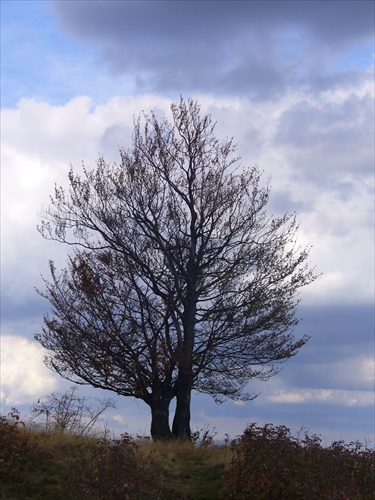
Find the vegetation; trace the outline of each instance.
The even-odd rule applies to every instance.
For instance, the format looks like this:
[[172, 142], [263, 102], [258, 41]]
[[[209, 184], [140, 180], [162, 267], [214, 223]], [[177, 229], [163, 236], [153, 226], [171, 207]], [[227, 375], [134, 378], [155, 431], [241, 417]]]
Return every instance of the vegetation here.
[[72, 386], [63, 393], [52, 393], [38, 400], [31, 410], [31, 417], [28, 423], [33, 427], [45, 431], [55, 431], [82, 436], [91, 434], [94, 427], [98, 428], [98, 421], [101, 415], [109, 408], [115, 408], [114, 400], [108, 398], [103, 400], [97, 399], [93, 402], [91, 398], [81, 397], [77, 394], [78, 390], [77, 386]]
[[0, 453], [1, 499], [53, 499], [57, 500], [70, 499], [118, 499], [135, 498], [140, 499], [158, 498], [161, 486], [158, 476], [158, 469], [151, 459], [142, 455], [139, 448], [129, 436], [125, 435], [118, 440], [65, 433], [59, 430], [43, 432], [39, 430], [25, 428], [18, 425], [13, 425], [3, 418], [1, 422]]
[[284, 426], [275, 427], [269, 424], [261, 428], [253, 424], [248, 427], [232, 449], [233, 453], [230, 466], [226, 472], [224, 484], [225, 499], [312, 499], [340, 499], [361, 500], [373, 498], [375, 490], [375, 452], [358, 442], [346, 444], [342, 441], [335, 442], [326, 448], [322, 446], [321, 438], [315, 435], [310, 437], [306, 432], [296, 438], [290, 435], [289, 429]]
[[361, 500], [372, 499], [375, 488], [375, 451], [358, 443], [336, 442], [324, 448], [318, 436], [309, 437], [306, 433], [296, 438], [292, 437], [287, 428], [268, 425], [259, 428], [254, 424], [248, 427], [241, 437], [221, 445], [214, 444], [207, 429], [195, 434], [196, 443], [175, 441], [153, 443], [150, 439], [134, 439], [125, 434], [117, 440], [71, 434], [55, 430], [44, 431], [23, 427], [15, 410], [13, 422], [3, 417], [0, 424], [0, 472], [1, 500], [24, 499], [45, 500], [88, 499], [98, 500], [147, 499], [183, 500], [258, 499], [340, 499]]
[[[172, 122], [153, 113], [135, 122], [131, 149], [120, 151], [121, 163], [112, 165], [99, 158], [96, 168], [77, 174], [71, 169], [68, 175], [69, 189], [56, 186], [50, 205], [42, 212], [41, 235], [74, 247], [66, 268], [59, 270], [50, 262], [51, 277], [40, 294], [48, 300], [53, 310], [44, 317], [44, 326], [36, 338], [48, 351], [46, 364], [66, 379], [142, 399], [151, 409], [151, 435], [155, 438], [191, 439], [190, 418], [191, 396], [193, 389], [210, 394], [217, 401], [227, 398], [250, 400], [256, 395], [245, 390], [250, 380], [256, 378], [265, 380], [278, 372], [278, 365], [296, 354], [309, 337], [295, 338], [294, 329], [299, 320], [296, 316], [299, 289], [316, 279], [308, 264], [309, 250], [297, 245], [298, 224], [294, 212], [272, 217], [266, 210], [270, 194], [269, 184], [261, 182], [261, 173], [257, 167], [245, 168], [239, 165], [232, 139], [220, 142], [214, 135], [215, 125], [210, 115], [201, 115], [199, 106], [194, 100], [182, 100], [171, 105]], [[169, 425], [169, 405], [175, 397], [176, 408], [171, 432]]]

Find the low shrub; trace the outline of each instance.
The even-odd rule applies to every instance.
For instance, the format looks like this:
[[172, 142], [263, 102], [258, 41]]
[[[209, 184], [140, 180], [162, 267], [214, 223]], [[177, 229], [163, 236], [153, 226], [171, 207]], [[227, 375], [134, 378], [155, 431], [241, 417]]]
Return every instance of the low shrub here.
[[80, 436], [59, 431], [43, 431], [25, 427], [19, 418], [18, 410], [13, 409], [11, 417], [0, 417], [0, 484], [1, 498], [46, 499], [63, 500], [72, 499], [76, 500], [89, 498], [93, 500], [148, 499], [160, 498], [161, 485], [157, 466], [150, 456], [146, 458], [140, 451], [139, 446], [127, 433], [118, 440]]
[[7, 416], [0, 416], [0, 478], [7, 477], [9, 482], [17, 481], [21, 469], [25, 468], [30, 460], [33, 447], [33, 443], [30, 435], [24, 431], [24, 422], [20, 419], [20, 415], [17, 409], [13, 408]]
[[149, 499], [159, 498], [161, 487], [159, 479], [158, 468], [150, 456], [146, 458], [140, 452], [139, 446], [129, 434], [123, 434], [120, 440], [109, 440], [105, 438], [91, 441], [87, 438], [81, 441], [80, 445], [76, 447], [74, 460], [71, 465], [71, 470], [79, 490], [84, 498], [99, 500], [114, 500], [130, 498]]
[[253, 424], [248, 427], [240, 438], [232, 444], [232, 459], [225, 478], [223, 490], [225, 498], [238, 500], [251, 498], [264, 499], [340, 499], [363, 500], [373, 498], [375, 490], [375, 451], [367, 448], [359, 442], [346, 444], [340, 440], [327, 447], [323, 447], [319, 436], [309, 436], [305, 434], [296, 438], [290, 435], [290, 430], [284, 426], [274, 426], [270, 424], [260, 427]]

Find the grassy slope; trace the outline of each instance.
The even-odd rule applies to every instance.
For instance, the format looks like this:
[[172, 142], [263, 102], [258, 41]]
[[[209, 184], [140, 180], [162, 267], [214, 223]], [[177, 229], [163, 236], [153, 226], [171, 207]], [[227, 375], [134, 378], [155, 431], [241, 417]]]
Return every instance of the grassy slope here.
[[55, 432], [47, 433], [37, 432], [3, 423], [0, 427], [0, 477], [1, 499], [6, 500], [45, 500], [92, 499], [121, 500], [126, 499], [205, 500], [261, 498], [288, 498], [372, 499], [375, 491], [375, 451], [355, 444], [334, 443], [331, 447], [323, 448], [317, 437], [297, 441], [289, 435], [285, 427], [249, 427], [241, 440], [231, 446], [196, 446], [185, 443], [168, 443], [134, 442], [129, 436], [117, 442], [94, 438], [80, 438]]
[[170, 443], [142, 443], [136, 446], [128, 442], [117, 445], [112, 445], [100, 439], [75, 437], [58, 433], [41, 433], [18, 429], [12, 429], [10, 433], [2, 433], [0, 440], [0, 450], [1, 500], [51, 499], [58, 500], [92, 498], [120, 499], [129, 498], [195, 499], [218, 499], [221, 486], [222, 473], [228, 459], [229, 449], [223, 446], [214, 446], [198, 448], [188, 444]]

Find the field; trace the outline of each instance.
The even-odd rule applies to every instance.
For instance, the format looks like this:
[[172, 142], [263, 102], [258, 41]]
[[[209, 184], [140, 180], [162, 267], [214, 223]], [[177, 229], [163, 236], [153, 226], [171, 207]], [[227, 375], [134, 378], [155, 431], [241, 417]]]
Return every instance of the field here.
[[0, 438], [0, 473], [1, 499], [7, 500], [46, 499], [62, 500], [71, 499], [115, 500], [130, 499], [189, 499], [193, 500], [236, 499], [372, 499], [375, 491], [375, 451], [359, 443], [336, 442], [326, 448], [322, 446], [320, 438], [316, 436], [310, 437], [305, 433], [293, 438], [286, 427], [267, 425], [263, 427], [249, 426], [240, 438], [218, 446], [210, 439], [202, 439], [196, 443], [166, 442], [153, 443], [147, 439], [135, 439], [125, 434], [118, 440], [92, 436], [82, 436], [54, 431], [43, 432], [2, 418]]

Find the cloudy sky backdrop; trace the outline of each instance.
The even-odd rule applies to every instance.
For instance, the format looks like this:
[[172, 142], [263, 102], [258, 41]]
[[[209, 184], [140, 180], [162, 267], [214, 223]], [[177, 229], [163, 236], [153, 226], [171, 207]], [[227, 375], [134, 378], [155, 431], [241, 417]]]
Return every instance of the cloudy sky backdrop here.
[[[311, 340], [294, 359], [285, 364], [282, 372], [267, 383], [254, 382], [251, 387], [261, 393], [255, 401], [239, 405], [230, 401], [218, 406], [207, 396], [195, 395], [192, 407], [192, 427], [201, 428], [205, 423], [235, 437], [251, 422], [285, 424], [295, 432], [303, 425], [329, 442], [335, 439], [374, 439], [374, 92], [374, 3], [370, 1], [250, 1], [246, 2], [186, 1], [1, 1], [1, 187], [2, 231], [1, 238], [2, 334], [1, 411], [3, 415], [11, 405], [25, 409], [43, 395], [70, 385], [43, 366], [43, 350], [32, 338], [40, 329], [48, 304], [33, 291], [42, 285], [40, 274], [48, 275], [48, 258], [63, 266], [69, 248], [43, 240], [36, 229], [40, 208], [48, 204], [55, 182], [65, 186], [70, 163], [79, 171], [83, 160], [89, 169], [100, 153], [109, 161], [119, 160], [118, 148], [130, 146], [133, 118], [143, 109], [169, 114], [169, 104], [182, 96], [198, 99], [204, 112], [209, 112], [217, 122], [218, 137], [234, 136], [244, 165], [257, 164], [272, 181], [270, 212], [297, 211], [301, 224], [300, 243], [312, 246], [311, 262], [322, 276], [302, 292], [297, 334], [310, 334]], [[118, 397], [117, 410], [107, 413], [109, 427], [133, 433], [149, 431], [149, 411], [143, 403]], [[94, 389], [81, 389], [82, 394], [106, 395]]]

